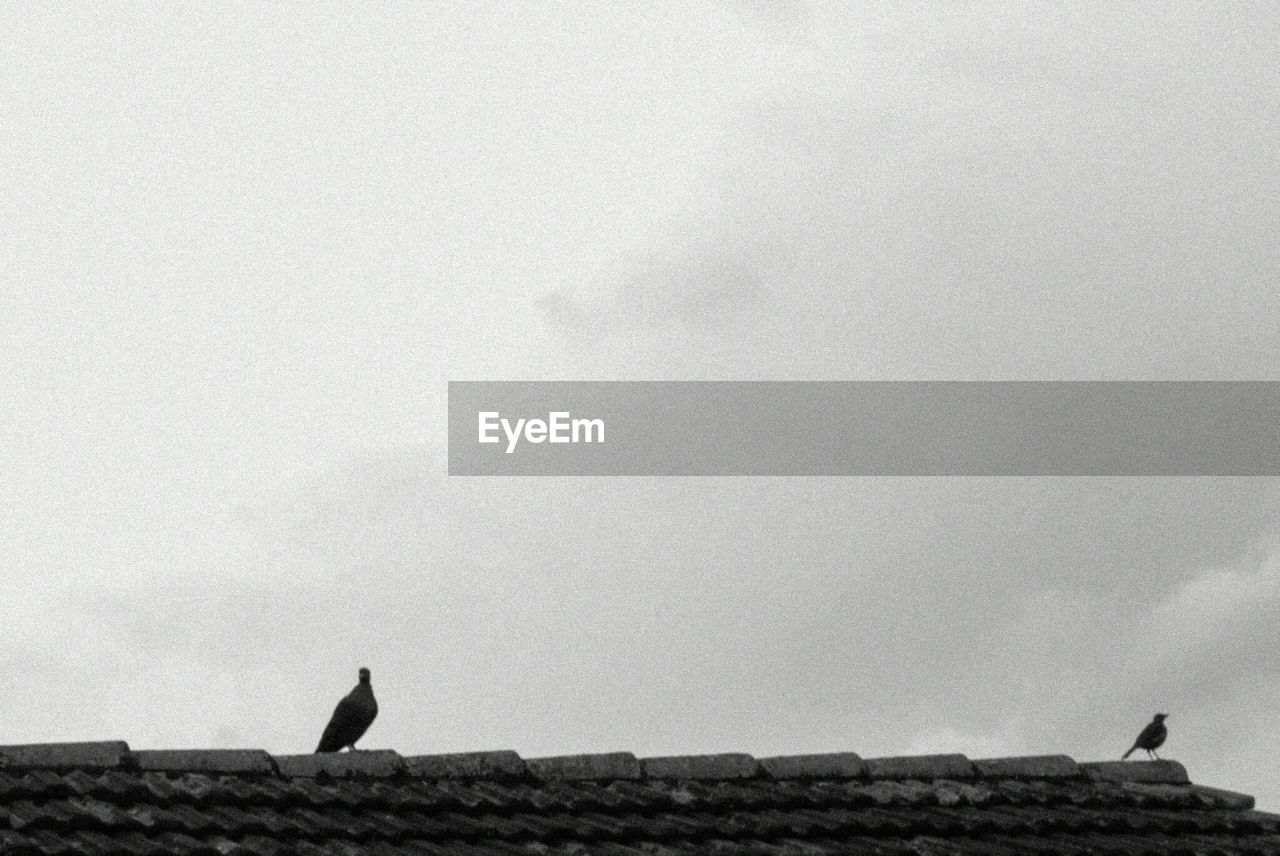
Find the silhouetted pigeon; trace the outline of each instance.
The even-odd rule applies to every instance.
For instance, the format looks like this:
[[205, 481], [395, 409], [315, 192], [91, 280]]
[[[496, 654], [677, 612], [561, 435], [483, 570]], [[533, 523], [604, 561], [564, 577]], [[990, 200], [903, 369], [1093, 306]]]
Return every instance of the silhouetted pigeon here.
[[1141, 731], [1132, 747], [1123, 755], [1121, 760], [1126, 760], [1136, 749], [1144, 749], [1150, 757], [1160, 758], [1154, 751], [1166, 740], [1168, 732], [1167, 727], [1163, 724], [1168, 714], [1157, 713], [1151, 722]]
[[359, 682], [353, 690], [338, 703], [316, 749], [317, 753], [340, 751], [345, 746], [354, 751], [356, 741], [365, 733], [376, 717], [378, 708], [370, 682], [370, 672], [368, 668], [359, 668]]

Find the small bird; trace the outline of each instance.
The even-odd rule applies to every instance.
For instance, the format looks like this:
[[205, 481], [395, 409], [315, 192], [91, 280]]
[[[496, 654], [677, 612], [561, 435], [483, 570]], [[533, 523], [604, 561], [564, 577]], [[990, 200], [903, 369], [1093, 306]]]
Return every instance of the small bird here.
[[315, 751], [319, 753], [336, 752], [347, 746], [354, 752], [356, 742], [366, 731], [377, 716], [378, 708], [370, 682], [370, 669], [361, 667], [359, 671], [359, 681], [353, 690], [338, 703]]
[[1157, 713], [1149, 724], [1140, 732], [1133, 745], [1123, 756], [1121, 760], [1126, 760], [1136, 749], [1142, 749], [1146, 751], [1149, 757], [1159, 758], [1155, 750], [1163, 744], [1169, 732], [1164, 724], [1167, 714]]

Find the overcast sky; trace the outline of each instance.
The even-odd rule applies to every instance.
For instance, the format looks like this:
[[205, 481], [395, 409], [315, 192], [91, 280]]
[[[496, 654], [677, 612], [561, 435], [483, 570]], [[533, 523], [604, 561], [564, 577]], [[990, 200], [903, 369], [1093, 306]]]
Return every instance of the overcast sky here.
[[1280, 64], [1280, 16], [1272, 3], [643, 2], [503, 3], [0, 5], [0, 530], [0, 743], [124, 738], [135, 748], [242, 747], [308, 752], [360, 665], [370, 666], [382, 713], [361, 745], [412, 754], [511, 747], [528, 756], [580, 752], [1069, 754], [1081, 760], [1118, 758], [1156, 710], [1171, 713], [1165, 756], [1183, 761], [1195, 781], [1257, 794], [1261, 807], [1279, 810], [1280, 487], [1266, 479], [451, 479], [445, 475], [445, 392], [450, 379], [1280, 379]]

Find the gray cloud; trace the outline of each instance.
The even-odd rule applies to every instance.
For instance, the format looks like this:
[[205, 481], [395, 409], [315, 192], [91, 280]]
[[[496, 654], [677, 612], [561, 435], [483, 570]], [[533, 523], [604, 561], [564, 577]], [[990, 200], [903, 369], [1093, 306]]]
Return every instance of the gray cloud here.
[[549, 294], [536, 303], [551, 327], [566, 335], [595, 343], [610, 331], [637, 329], [659, 331], [673, 327], [687, 332], [720, 331], [740, 325], [744, 318], [757, 317], [770, 303], [770, 292], [788, 258], [783, 242], [754, 240], [752, 247], [733, 244], [734, 236], [719, 241], [700, 236], [698, 227], [669, 224], [659, 230], [660, 238], [654, 237], [654, 253], [621, 259], [594, 286], [606, 295], [603, 301], [579, 296], [563, 288]]
[[[637, 324], [683, 329], [696, 349], [710, 334], [754, 368], [748, 349], [768, 351], [775, 372], [968, 377], [1267, 377], [1274, 371], [1280, 340], [1264, 320], [1280, 310], [1269, 284], [1280, 271], [1274, 229], [1280, 152], [1257, 133], [1267, 123], [1265, 99], [1243, 99], [1240, 93], [1275, 89], [1257, 41], [1206, 12], [1153, 27], [1149, 16], [1117, 12], [1104, 22], [1063, 14], [1051, 26], [1005, 12], [986, 25], [977, 18], [903, 23], [900, 29], [825, 33], [822, 73], [803, 78], [790, 95], [744, 102], [725, 131], [722, 163], [705, 174], [694, 213], [640, 241], [620, 277], [605, 275], [572, 298], [560, 292], [556, 320], [570, 329], [584, 320], [630, 339]], [[1188, 75], [1185, 56], [1213, 58], [1209, 74]], [[754, 296], [767, 300], [768, 320], [742, 309]], [[723, 326], [709, 333], [703, 323], [709, 315]], [[816, 60], [798, 51], [798, 67]]]

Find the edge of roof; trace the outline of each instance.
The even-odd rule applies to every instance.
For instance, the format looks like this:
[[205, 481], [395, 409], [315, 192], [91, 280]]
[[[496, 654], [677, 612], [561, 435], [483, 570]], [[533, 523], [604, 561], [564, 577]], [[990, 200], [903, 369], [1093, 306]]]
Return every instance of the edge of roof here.
[[360, 750], [342, 753], [273, 755], [257, 749], [132, 750], [124, 740], [10, 745], [0, 745], [0, 771], [132, 770], [141, 772], [270, 775], [291, 778], [523, 779], [545, 782], [641, 780], [724, 781], [751, 779], [780, 780], [945, 780], [1056, 779], [1158, 786], [1189, 786], [1216, 800], [1252, 809], [1254, 801], [1249, 795], [1192, 785], [1183, 764], [1170, 760], [1078, 762], [1063, 754], [970, 760], [963, 754], [904, 756], [865, 759], [850, 752], [778, 756], [758, 759], [746, 753], [652, 757], [639, 758], [628, 752], [525, 758], [510, 750], [405, 756], [391, 750]]

